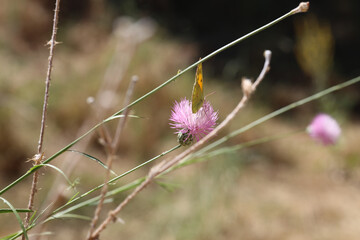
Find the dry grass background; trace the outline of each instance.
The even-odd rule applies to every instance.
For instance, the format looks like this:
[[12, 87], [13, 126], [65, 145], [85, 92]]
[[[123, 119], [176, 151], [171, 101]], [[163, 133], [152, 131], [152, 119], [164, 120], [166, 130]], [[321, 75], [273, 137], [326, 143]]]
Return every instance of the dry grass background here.
[[[236, 152], [222, 155], [203, 163], [188, 166], [169, 175], [163, 180], [174, 184], [174, 191], [167, 191], [154, 184], [138, 196], [120, 215], [126, 224], [113, 224], [102, 234], [103, 239], [161, 239], [165, 240], [186, 239], [241, 239], [248, 240], [265, 239], [274, 240], [289, 239], [293, 240], [308, 239], [360, 239], [360, 223], [360, 177], [359, 172], [360, 152], [357, 141], [360, 134], [359, 123], [343, 121], [343, 137], [337, 146], [326, 148], [312, 141], [303, 133]], [[47, 54], [39, 33], [31, 33], [40, 38], [35, 40], [35, 45], [25, 42], [21, 34], [14, 32], [13, 23], [4, 21], [0, 33], [0, 175], [1, 186], [7, 185], [30, 167], [25, 161], [33, 155], [36, 147], [40, 122]], [[62, 43], [56, 48], [45, 143], [46, 156], [50, 155], [74, 139], [83, 122], [95, 115], [86, 101], [87, 97], [95, 95], [115, 47], [115, 38], [90, 24], [83, 23], [69, 27], [60, 34]], [[114, 171], [121, 173], [175, 145], [176, 139], [168, 125], [168, 119], [172, 102], [185, 96], [190, 97], [193, 81], [193, 73], [189, 73], [134, 107], [132, 112], [144, 118], [129, 120], [124, 133]], [[198, 58], [197, 44], [183, 43], [173, 39], [160, 29], [154, 37], [138, 46], [117, 93], [114, 108], [109, 110], [109, 115], [120, 108], [129, 80], [134, 73], [140, 77], [133, 97], [141, 96]], [[278, 117], [232, 140], [230, 144], [293, 131], [305, 127], [312, 117], [302, 113], [311, 111], [302, 109], [287, 117]], [[209, 98], [223, 119], [240, 98], [241, 90], [237, 83], [224, 83], [219, 79], [212, 79], [206, 76], [206, 63], [204, 63], [206, 93], [215, 92]], [[81, 220], [61, 219], [51, 222], [46, 230], [55, 232], [47, 239], [84, 239], [90, 223]], [[104, 175], [103, 170], [100, 166], [84, 158], [77, 164], [72, 177], [81, 179], [76, 189], [83, 192], [101, 183]], [[246, 124], [274, 110], [269, 107], [255, 93], [254, 99], [223, 134]], [[29, 179], [3, 195], [17, 207], [26, 207], [30, 183]], [[56, 173], [46, 168], [41, 170], [40, 185], [36, 206], [45, 198]], [[0, 214], [0, 237], [18, 230], [18, 224], [12, 214]], [[93, 136], [86, 152], [101, 159], [105, 158], [103, 149], [98, 142], [98, 136]], [[146, 174], [146, 168], [122, 179], [117, 185], [131, 181]], [[105, 208], [110, 209], [123, 199], [123, 193]], [[80, 214], [92, 216], [93, 208], [81, 209]], [[9, 14], [4, 7], [0, 14], [0, 19], [7, 20]], [[60, 166], [65, 156], [55, 160], [54, 164]], [[73, 193], [69, 190], [63, 201]], [[38, 24], [45, 24], [47, 17], [42, 23], [40, 18]], [[30, 48], [40, 43], [35, 50]]]

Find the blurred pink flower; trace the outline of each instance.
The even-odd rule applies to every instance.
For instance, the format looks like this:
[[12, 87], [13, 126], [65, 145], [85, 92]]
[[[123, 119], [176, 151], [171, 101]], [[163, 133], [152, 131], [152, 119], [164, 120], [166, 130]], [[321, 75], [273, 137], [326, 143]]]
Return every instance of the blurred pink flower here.
[[341, 130], [338, 124], [335, 119], [334, 119], [330, 116], [326, 114], [321, 113], [316, 116], [311, 123], [307, 128], [307, 131], [311, 137], [315, 139], [325, 145], [328, 145], [335, 144], [340, 136], [341, 132]]
[[218, 115], [217, 111], [214, 111], [210, 103], [205, 100], [203, 105], [196, 114], [192, 114], [191, 102], [185, 98], [179, 102], [175, 101], [175, 103], [172, 109], [170, 120], [173, 123], [170, 123], [171, 127], [177, 130], [176, 132], [178, 135], [178, 142], [182, 145], [190, 145], [194, 138], [197, 141], [206, 135], [212, 130], [213, 130], [217, 120], [218, 120]]

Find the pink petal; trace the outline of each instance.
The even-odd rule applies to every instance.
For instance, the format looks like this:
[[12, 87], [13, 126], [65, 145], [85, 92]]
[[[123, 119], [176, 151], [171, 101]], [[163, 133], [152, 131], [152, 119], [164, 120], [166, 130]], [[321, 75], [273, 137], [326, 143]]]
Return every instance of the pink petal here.
[[331, 116], [322, 113], [316, 116], [308, 127], [307, 130], [310, 136], [325, 145], [328, 145], [335, 144], [340, 136], [341, 132], [341, 129], [335, 119], [334, 120]]

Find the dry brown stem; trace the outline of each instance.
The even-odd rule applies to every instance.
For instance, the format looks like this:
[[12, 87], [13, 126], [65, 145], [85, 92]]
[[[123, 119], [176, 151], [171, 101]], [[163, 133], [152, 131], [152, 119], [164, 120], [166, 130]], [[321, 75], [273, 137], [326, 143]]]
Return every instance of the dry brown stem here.
[[[88, 236], [90, 239], [90, 237], [95, 229], [96, 224], [99, 218], [105, 198], [106, 194], [108, 191], [108, 182], [110, 178], [110, 175], [113, 161], [115, 157], [116, 153], [120, 140], [121, 134], [126, 122], [129, 111], [129, 107], [124, 110], [124, 117], [120, 118], [118, 126], [115, 135], [111, 144], [110, 147], [111, 152], [109, 154], [107, 160], [107, 167], [106, 175], [104, 181], [104, 185], [102, 189], [100, 199], [94, 214], [94, 216], [91, 222]], [[128, 106], [131, 100], [136, 82], [138, 81], [138, 77], [137, 76], [133, 76], [127, 91], [124, 103], [124, 106]]]
[[[56, 44], [58, 44], [56, 41], [57, 28], [59, 11], [60, 7], [60, 0], [56, 0], [54, 13], [52, 33], [51, 39], [47, 44], [50, 45], [49, 49], [48, 66], [46, 78], [45, 83], [45, 90], [43, 107], [41, 125], [40, 134], [38, 144], [38, 155], [43, 156], [42, 150], [43, 146], [43, 141], [46, 124], [46, 120], [48, 103], [49, 94], [51, 78], [51, 75], [53, 67], [53, 63], [54, 49]], [[32, 186], [31, 187], [28, 205], [28, 209], [32, 210], [33, 208], [35, 195], [37, 191], [37, 187], [38, 177], [39, 174], [37, 170], [33, 176]], [[25, 229], [29, 225], [30, 215], [31, 217], [31, 212], [27, 212], [25, 219]], [[35, 161], [35, 164], [40, 164], [44, 158], [42, 157]], [[22, 237], [24, 240], [24, 235]]]
[[[119, 87], [122, 82], [138, 46], [152, 36], [156, 27], [147, 22], [143, 19], [136, 21], [131, 21], [119, 19], [109, 43], [111, 48], [114, 44], [114, 54], [105, 72], [99, 89], [95, 97], [88, 97], [94, 99], [89, 102], [93, 110], [91, 116], [87, 117], [86, 120], [78, 130], [77, 136], [81, 136], [85, 132], [96, 122], [100, 122], [107, 115], [109, 111], [117, 107], [118, 103], [118, 96], [117, 92]], [[46, 212], [39, 220], [46, 218], [56, 205], [57, 201], [61, 199], [67, 187], [63, 181], [62, 176], [58, 175], [55, 180], [52, 187], [48, 193], [46, 199], [42, 205], [42, 209], [47, 208]], [[82, 155], [78, 154], [68, 154], [62, 162], [61, 168], [65, 174], [69, 176], [73, 171], [77, 165]], [[104, 146], [107, 153], [111, 152], [109, 144], [111, 141], [110, 133], [106, 126], [102, 126], [99, 130], [100, 140], [105, 143]], [[95, 131], [77, 144], [78, 151], [86, 151], [86, 149], [96, 133]], [[41, 226], [45, 229], [45, 224]], [[49, 207], [52, 203], [54, 205]], [[38, 231], [40, 232], [44, 229]]]
[[[218, 132], [224, 128], [236, 115], [245, 105], [248, 101], [250, 95], [244, 93], [242, 98], [238, 104], [232, 112], [227, 116], [223, 122], [219, 124], [216, 128], [203, 138], [185, 151], [173, 158], [169, 160], [165, 160], [161, 162], [150, 170], [148, 175], [145, 181], [143, 182], [129, 195], [113, 210], [109, 212], [107, 217], [97, 229], [93, 233], [88, 239], [91, 240], [95, 240], [99, 238], [99, 234], [103, 231], [110, 222], [116, 221], [116, 216], [123, 208], [126, 205], [141, 191], [149, 184], [153, 181], [154, 178], [168, 169], [178, 163], [187, 156], [192, 153], [199, 149], [207, 142], [211, 139], [216, 136]], [[254, 84], [257, 84], [253, 88], [255, 91], [256, 86], [262, 81], [265, 75], [269, 68], [271, 56], [271, 52], [267, 50], [264, 54], [265, 58], [264, 66], [258, 78]]]

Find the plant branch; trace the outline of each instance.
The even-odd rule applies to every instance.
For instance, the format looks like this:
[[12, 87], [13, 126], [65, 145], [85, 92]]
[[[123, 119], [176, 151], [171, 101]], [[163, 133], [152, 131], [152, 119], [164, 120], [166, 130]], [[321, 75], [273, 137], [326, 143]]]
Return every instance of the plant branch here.
[[[125, 176], [146, 165], [152, 162], [169, 153], [181, 147], [181, 145], [179, 144], [168, 150], [163, 152], [155, 157], [133, 168], [114, 178], [107, 182], [107, 184], [116, 182], [116, 181]], [[54, 214], [58, 212], [65, 207], [79, 200], [93, 192], [101, 188], [106, 184], [104, 183], [92, 189], [78, 197], [75, 198], [64, 205], [55, 210], [53, 213]]]
[[[185, 69], [179, 72], [174, 76], [169, 79], [165, 82], [152, 90], [146, 94], [134, 101], [130, 104], [112, 115], [106, 119], [101, 122], [97, 124], [81, 136], [76, 139], [44, 161], [44, 163], [48, 163], [60, 155], [96, 129], [103, 124], [113, 119], [113, 117], [121, 114], [126, 108], [131, 107], [144, 99], [167, 85], [182, 75], [186, 72], [197, 66], [199, 63], [203, 62], [225, 50], [254, 35], [285, 19], [290, 16], [303, 11], [299, 11], [300, 7], [298, 7], [293, 10], [289, 12], [277, 19], [249, 33], [218, 49], [206, 56], [200, 60], [194, 63]], [[32, 173], [32, 171], [28, 171], [16, 180], [5, 187], [0, 191], [0, 195], [7, 191], [27, 177]], [[350, 79], [348, 86], [355, 83], [350, 83]], [[351, 79], [355, 81], [358, 79]]]
[[159, 90], [173, 81], [182, 75], [186, 72], [197, 66], [198, 64], [206, 61], [218, 54], [229, 48], [250, 37], [262, 31], [291, 16], [298, 13], [305, 12], [307, 11], [306, 6], [309, 7], [309, 3], [307, 2], [301, 2], [298, 7], [297, 7], [289, 12], [267, 24], [235, 40], [216, 50], [204, 57], [200, 59], [185, 69], [181, 71], [179, 71], [176, 75], [172, 77], [162, 84], [155, 88], [151, 91], [139, 98], [124, 108], [120, 110], [116, 113], [113, 115], [117, 115], [122, 113], [126, 108], [134, 105], [141, 101], [155, 92]]
[[38, 153], [41, 153], [42, 151], [43, 144], [43, 140], [46, 124], [47, 110], [49, 94], [51, 78], [51, 75], [53, 67], [53, 61], [54, 51], [55, 45], [59, 43], [57, 41], [56, 43], [57, 28], [59, 11], [60, 7], [60, 0], [56, 0], [54, 13], [53, 24], [52, 34], [51, 39], [46, 45], [50, 45], [49, 50], [48, 66], [46, 78], [45, 83], [46, 87], [45, 88], [44, 100], [42, 116], [41, 124], [40, 135], [38, 143]]
[[[108, 111], [115, 108], [117, 104], [117, 91], [128, 69], [130, 63], [136, 51], [137, 47], [147, 39], [152, 36], [152, 31], [149, 32], [149, 24], [147, 24], [141, 19], [126, 25], [122, 24], [115, 24], [115, 27], [109, 40], [109, 47], [113, 48], [113, 54], [102, 78], [101, 85], [94, 98], [90, 97], [86, 100], [90, 106], [92, 111], [89, 116], [76, 133], [77, 137], [83, 135], [95, 122], [99, 122], [106, 117]], [[50, 214], [54, 209], [46, 207], [46, 206], [59, 200], [67, 187], [63, 183], [63, 179], [58, 176], [54, 181], [51, 189], [47, 194], [46, 199], [40, 207], [45, 207]], [[61, 169], [68, 175], [70, 175], [77, 165], [82, 155], [76, 154], [78, 155], [68, 155], [62, 160]], [[111, 139], [109, 131], [106, 124], [102, 124], [98, 129], [99, 130], [100, 140], [107, 153], [111, 152]], [[92, 131], [87, 137], [77, 144], [77, 148], [83, 151], [85, 151], [91, 141], [92, 137], [97, 131]], [[131, 32], [131, 34], [119, 35], [119, 32]], [[150, 30], [154, 28], [150, 26]]]
[[[165, 160], [161, 162], [157, 165], [151, 169], [145, 181], [143, 182], [129, 195], [113, 210], [108, 213], [108, 216], [103, 222], [95, 231], [89, 240], [93, 240], [98, 239], [100, 232], [104, 230], [109, 223], [116, 220], [116, 216], [123, 208], [126, 205], [141, 191], [149, 184], [153, 181], [154, 178], [179, 162], [184, 158], [193, 152], [197, 150], [203, 145], [218, 134], [218, 132], [224, 128], [236, 115], [245, 105], [249, 99], [249, 95], [245, 94], [245, 90], [243, 89], [244, 94], [240, 101], [233, 111], [227, 116], [223, 122], [219, 124], [216, 128], [203, 138], [191, 147], [185, 151], [175, 157], [169, 161]], [[267, 52], [270, 54], [265, 54], [266, 60], [263, 69], [266, 72], [269, 67], [271, 55], [271, 52]], [[258, 85], [265, 75], [265, 73], [258, 82]]]
[[[121, 134], [126, 122], [128, 114], [130, 109], [128, 108], [126, 108], [124, 113], [125, 117], [120, 119], [119, 120], [117, 128], [115, 134], [112, 144], [111, 148], [113, 149], [113, 154], [115, 154], [119, 146]], [[133, 95], [134, 88], [139, 78], [137, 77], [139, 76], [134, 75], [131, 80], [130, 84], [126, 93], [124, 104], [126, 106], [128, 106]]]
[[[46, 120], [48, 103], [49, 94], [51, 78], [51, 75], [53, 67], [53, 62], [54, 50], [56, 43], [57, 45], [56, 39], [58, 19], [59, 12], [60, 6], [60, 0], [56, 0], [54, 13], [52, 33], [51, 39], [48, 43], [50, 46], [49, 51], [48, 66], [46, 78], [45, 83], [45, 89], [43, 109], [42, 114], [40, 134], [38, 144], [38, 152], [37, 156], [39, 157], [35, 159], [35, 166], [41, 163], [43, 159], [42, 149], [43, 147], [43, 141], [46, 124]], [[38, 171], [36, 171], [33, 176], [33, 179], [30, 194], [28, 205], [28, 209], [32, 210], [33, 208], [34, 198], [37, 191]], [[31, 214], [32, 213], [28, 212], [25, 218], [25, 229], [29, 224], [29, 222]], [[24, 234], [23, 237], [24, 240]]]
[[[308, 97], [295, 102], [290, 104], [271, 113], [254, 121], [253, 122], [214, 142], [201, 149], [202, 150], [198, 151], [202, 153], [213, 148], [225, 142], [229, 139], [252, 128], [265, 122], [270, 119], [297, 107], [318, 99], [334, 92], [338, 91], [355, 84], [360, 82], [360, 76], [356, 77], [341, 83], [333, 86], [322, 91], [314, 94]], [[72, 142], [44, 161], [43, 163], [48, 163], [69, 149], [79, 141], [88, 135], [92, 132], [97, 128], [106, 122], [111, 120], [114, 118], [109, 118], [99, 123], [89, 130], [82, 136]], [[43, 165], [33, 167], [20, 177], [1, 190], [0, 191], [0, 196], [18, 184], [34, 172], [43, 166]], [[92, 190], [96, 190], [104, 186], [102, 184]], [[115, 178], [108, 182], [116, 181], [119, 178]], [[74, 201], [79, 199], [77, 197]]]
[[[108, 183], [112, 166], [113, 160], [115, 157], [118, 146], [120, 142], [120, 138], [127, 119], [128, 114], [129, 112], [129, 108], [127, 108], [124, 114], [124, 118], [119, 119], [119, 120], [115, 135], [112, 142], [110, 144], [110, 151], [107, 162], [107, 169], [103, 187], [101, 192], [100, 199], [95, 211], [94, 216], [91, 222], [88, 236], [90, 238], [92, 234], [95, 229], [95, 227], [100, 215], [105, 198], [108, 191]], [[133, 76], [130, 82], [130, 84], [126, 93], [124, 104], [126, 107], [130, 102], [131, 98], [133, 94], [134, 88], [138, 80], [138, 76]]]

